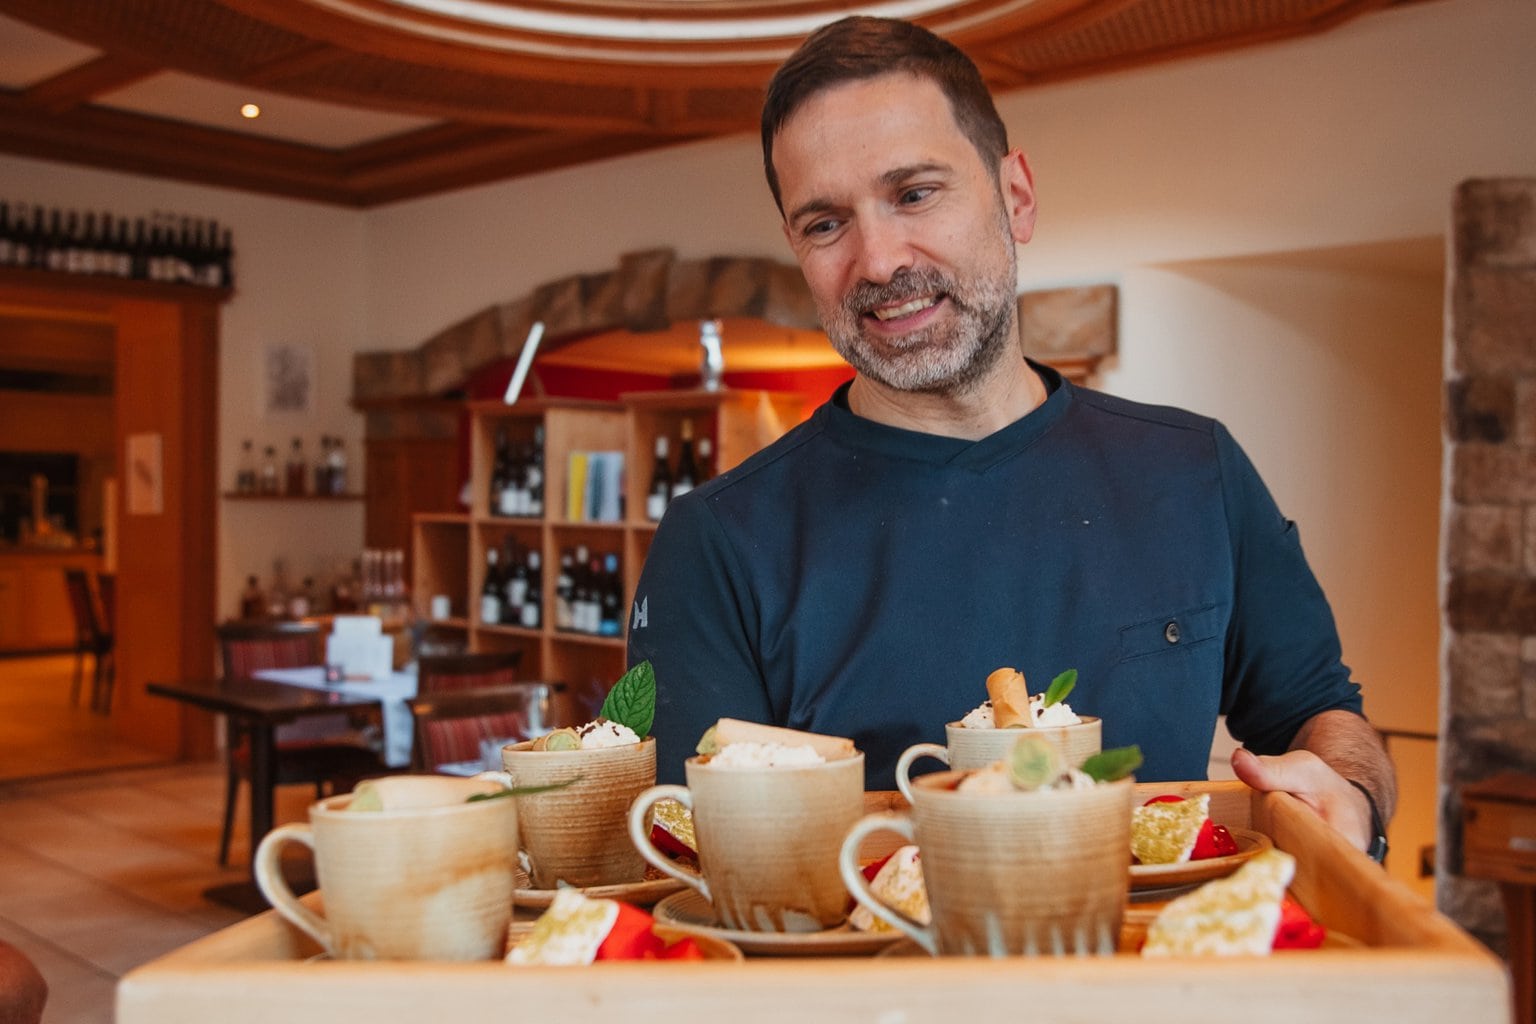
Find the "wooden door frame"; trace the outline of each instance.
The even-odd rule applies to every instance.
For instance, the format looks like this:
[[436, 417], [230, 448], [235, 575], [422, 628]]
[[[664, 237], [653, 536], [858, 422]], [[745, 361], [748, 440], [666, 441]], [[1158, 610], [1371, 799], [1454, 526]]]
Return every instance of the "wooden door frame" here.
[[31, 271], [5, 270], [0, 271], [0, 309], [111, 323], [116, 337], [114, 454], [118, 481], [126, 481], [125, 450], [130, 435], [157, 437], [161, 455], [161, 512], [128, 516], [126, 486], [120, 483], [115, 511], [119, 605], [116, 635], [117, 691], [111, 718], [114, 733], [174, 758], [204, 758], [216, 750], [211, 717], [146, 693], [148, 681], [211, 675], [215, 666], [214, 626], [216, 595], [218, 385], [220, 305], [230, 297], [227, 291], [86, 278]]

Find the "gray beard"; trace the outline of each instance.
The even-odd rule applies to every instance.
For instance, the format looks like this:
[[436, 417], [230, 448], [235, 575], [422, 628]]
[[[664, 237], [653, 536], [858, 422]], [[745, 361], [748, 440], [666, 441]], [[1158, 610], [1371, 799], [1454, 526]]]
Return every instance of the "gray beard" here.
[[[934, 269], [903, 269], [884, 285], [864, 283], [854, 288], [830, 315], [823, 314], [827, 334], [837, 352], [862, 375], [892, 390], [939, 395], [966, 395], [991, 373], [1012, 346], [1016, 311], [1015, 260], [1010, 249], [1006, 277], [963, 288]], [[953, 307], [953, 316], [945, 323], [932, 326], [903, 337], [896, 349], [873, 342], [864, 335], [862, 315], [871, 309], [902, 302], [924, 294], [943, 294]]]

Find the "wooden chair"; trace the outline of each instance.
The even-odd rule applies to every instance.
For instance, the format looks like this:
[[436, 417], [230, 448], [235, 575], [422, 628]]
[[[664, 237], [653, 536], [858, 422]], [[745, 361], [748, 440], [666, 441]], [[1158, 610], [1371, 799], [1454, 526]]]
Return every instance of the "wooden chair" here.
[[104, 616], [85, 569], [66, 568], [65, 583], [76, 628], [75, 667], [71, 690], [71, 706], [78, 705], [83, 678], [83, 663], [86, 653], [93, 657], [91, 710], [103, 713], [109, 712], [115, 672], [114, 639], [110, 620]]
[[482, 755], [481, 742], [488, 740], [517, 741], [530, 738], [548, 729], [552, 723], [542, 720], [551, 695], [562, 684], [525, 681], [512, 684], [468, 690], [452, 690], [420, 695], [408, 701], [414, 725], [413, 766], [418, 771], [435, 772], [443, 765], [481, 761]]
[[516, 681], [516, 670], [521, 660], [522, 651], [509, 651], [451, 655], [422, 656], [417, 659], [418, 675], [417, 693], [421, 695], [477, 689], [508, 684]]
[[[374, 750], [363, 741], [343, 715], [324, 719], [336, 731], [326, 736], [303, 735], [278, 727], [275, 772], [277, 785], [313, 784], [317, 800], [330, 792], [345, 792], [366, 776], [381, 774], [387, 770]], [[323, 633], [318, 625], [298, 622], [234, 622], [216, 627], [225, 678], [248, 677], [263, 669], [302, 667], [323, 664]], [[218, 863], [227, 864], [239, 783], [250, 779], [250, 738], [231, 721], [231, 732], [227, 739], [226, 791]]]

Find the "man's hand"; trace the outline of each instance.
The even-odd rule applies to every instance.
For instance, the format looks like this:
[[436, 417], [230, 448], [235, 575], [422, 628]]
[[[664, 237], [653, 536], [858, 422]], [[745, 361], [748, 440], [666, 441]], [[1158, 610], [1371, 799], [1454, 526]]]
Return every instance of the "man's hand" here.
[[1367, 850], [1373, 838], [1369, 808], [1363, 795], [1346, 781], [1325, 762], [1310, 750], [1292, 750], [1282, 755], [1271, 756], [1257, 755], [1239, 747], [1231, 756], [1231, 766], [1240, 780], [1258, 791], [1286, 791], [1309, 807], [1358, 849]]
[[1230, 764], [1240, 780], [1260, 791], [1285, 791], [1296, 797], [1362, 851], [1368, 851], [1374, 838], [1369, 804], [1363, 794], [1345, 779], [1355, 780], [1372, 794], [1384, 824], [1390, 821], [1396, 802], [1396, 774], [1379, 736], [1365, 719], [1349, 711], [1335, 710], [1320, 713], [1304, 723], [1285, 754], [1273, 756], [1257, 755], [1243, 748], [1234, 751]]

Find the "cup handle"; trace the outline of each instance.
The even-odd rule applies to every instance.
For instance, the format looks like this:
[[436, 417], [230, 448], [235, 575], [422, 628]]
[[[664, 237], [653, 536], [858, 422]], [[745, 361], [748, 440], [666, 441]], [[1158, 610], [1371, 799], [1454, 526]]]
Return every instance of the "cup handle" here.
[[634, 801], [629, 809], [628, 824], [630, 839], [642, 857], [659, 871], [697, 890], [706, 901], [713, 902], [707, 883], [699, 873], [681, 868], [657, 849], [650, 839], [650, 812], [653, 805], [664, 799], [675, 799], [692, 812], [693, 808], [690, 789], [681, 785], [658, 785], [643, 791]]
[[933, 757], [948, 766], [950, 762], [948, 748], [943, 745], [931, 743], [920, 743], [907, 748], [900, 756], [896, 764], [895, 773], [897, 788], [908, 803], [912, 802], [910, 775], [911, 764], [923, 757]]
[[277, 912], [316, 941], [328, 954], [335, 955], [330, 928], [325, 919], [301, 903], [283, 877], [280, 862], [282, 847], [291, 842], [297, 842], [315, 849], [311, 827], [306, 824], [293, 823], [281, 826], [268, 833], [260, 842], [254, 861], [255, 879], [258, 887]]
[[865, 816], [855, 823], [843, 841], [839, 857], [839, 868], [845, 887], [854, 899], [871, 913], [909, 936], [931, 955], [936, 955], [937, 946], [935, 933], [931, 926], [925, 926], [883, 903], [873, 892], [858, 862], [858, 854], [864, 839], [870, 834], [881, 831], [890, 831], [902, 836], [910, 843], [915, 840], [911, 818], [904, 814], [885, 812]]

